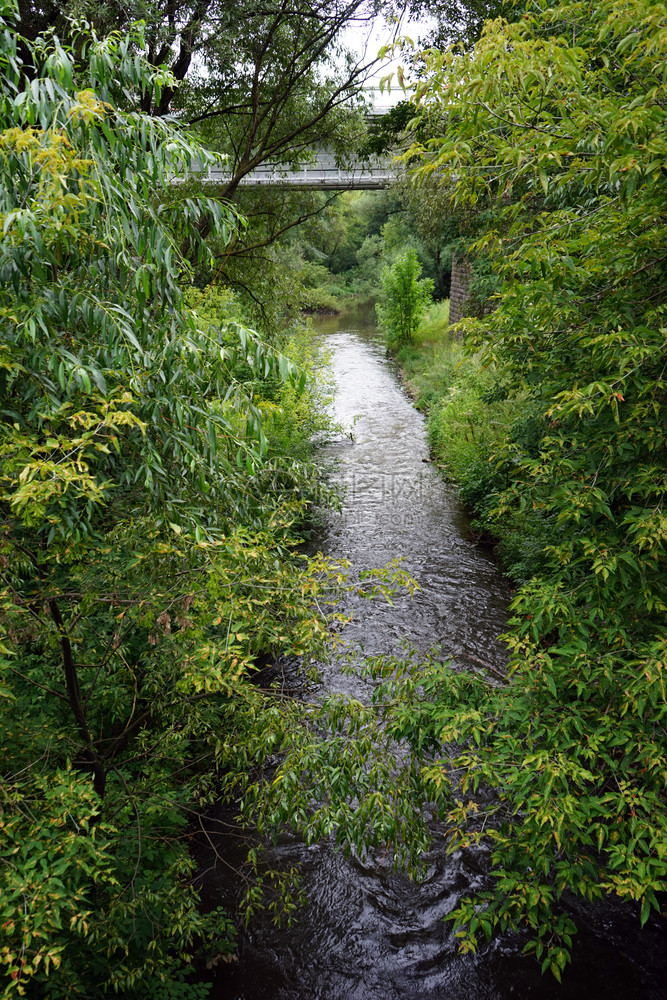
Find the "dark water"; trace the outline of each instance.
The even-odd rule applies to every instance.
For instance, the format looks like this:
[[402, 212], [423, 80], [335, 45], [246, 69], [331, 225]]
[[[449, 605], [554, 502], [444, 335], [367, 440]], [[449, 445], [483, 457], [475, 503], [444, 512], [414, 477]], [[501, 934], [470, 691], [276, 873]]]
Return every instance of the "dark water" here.
[[[635, 913], [607, 905], [574, 913], [580, 927], [573, 960], [562, 985], [540, 974], [537, 964], [520, 956], [523, 942], [514, 937], [495, 942], [475, 956], [460, 956], [443, 916], [466, 894], [484, 881], [485, 857], [479, 850], [448, 856], [436, 845], [428, 857], [428, 878], [419, 885], [393, 873], [382, 860], [365, 863], [336, 854], [327, 844], [309, 848], [286, 837], [269, 858], [279, 865], [301, 864], [309, 904], [293, 928], [278, 930], [259, 918], [242, 938], [238, 962], [216, 969], [212, 1000], [414, 1000], [504, 1000], [508, 998], [604, 998], [608, 1000], [662, 1000], [667, 997], [667, 939], [658, 919], [640, 935]], [[328, 555], [348, 558], [356, 570], [374, 568], [398, 556], [422, 588], [413, 598], [399, 597], [392, 606], [380, 601], [360, 602], [344, 638], [370, 653], [399, 651], [405, 641], [420, 648], [442, 647], [443, 655], [464, 668], [482, 659], [501, 669], [505, 652], [497, 637], [505, 627], [508, 591], [489, 554], [475, 544], [460, 504], [429, 461], [423, 420], [401, 388], [368, 313], [360, 312], [320, 324], [331, 352], [337, 386], [336, 417], [349, 430], [328, 448], [338, 461], [338, 479], [347, 488], [343, 511], [330, 515], [315, 544]], [[242, 862], [243, 846], [221, 841], [227, 863], [208, 871], [204, 893], [209, 902], [233, 906], [240, 884], [232, 865]], [[364, 682], [341, 676], [335, 664], [325, 670], [322, 689], [344, 691], [365, 698]]]

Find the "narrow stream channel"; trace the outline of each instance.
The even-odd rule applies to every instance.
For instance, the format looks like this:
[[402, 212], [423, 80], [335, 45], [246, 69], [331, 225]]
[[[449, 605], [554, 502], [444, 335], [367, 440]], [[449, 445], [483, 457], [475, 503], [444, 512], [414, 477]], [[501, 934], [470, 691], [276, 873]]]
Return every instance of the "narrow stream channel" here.
[[[484, 856], [478, 851], [449, 856], [438, 846], [428, 856], [428, 878], [418, 885], [392, 873], [385, 864], [344, 858], [326, 844], [309, 848], [286, 836], [275, 850], [272, 861], [302, 865], [308, 904], [295, 927], [278, 930], [261, 918], [243, 935], [238, 962], [216, 968], [212, 1000], [504, 1000], [509, 997], [572, 1000], [666, 1000], [667, 964], [664, 933], [655, 921], [641, 936], [633, 913], [607, 905], [574, 913], [580, 925], [573, 962], [562, 985], [540, 974], [537, 964], [521, 957], [522, 942], [512, 938], [495, 942], [475, 956], [460, 956], [443, 916], [484, 878]], [[372, 313], [361, 311], [318, 324], [332, 355], [337, 388], [336, 417], [351, 433], [328, 446], [347, 494], [342, 512], [331, 513], [313, 545], [330, 556], [346, 558], [359, 570], [380, 566], [399, 555], [422, 589], [412, 598], [400, 597], [391, 605], [378, 601], [359, 603], [344, 638], [371, 653], [400, 651], [405, 642], [426, 650], [437, 644], [445, 657], [464, 667], [480, 659], [502, 666], [505, 650], [497, 638], [505, 626], [509, 592], [489, 553], [475, 544], [459, 501], [429, 461], [424, 422], [401, 387], [374, 326]], [[205, 898], [232, 906], [237, 887], [235, 876], [221, 866], [206, 875]], [[321, 690], [340, 690], [365, 698], [363, 683], [341, 675], [335, 664], [326, 669]], [[234, 864], [234, 849], [223, 847]]]

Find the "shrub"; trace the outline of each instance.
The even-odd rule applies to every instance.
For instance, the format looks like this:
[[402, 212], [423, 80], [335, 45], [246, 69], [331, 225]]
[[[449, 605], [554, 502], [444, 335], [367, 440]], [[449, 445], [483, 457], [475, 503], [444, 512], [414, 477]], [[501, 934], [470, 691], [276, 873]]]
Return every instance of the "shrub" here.
[[391, 266], [384, 269], [382, 273], [382, 293], [376, 308], [380, 327], [384, 330], [388, 347], [391, 350], [413, 341], [421, 320], [428, 306], [433, 289], [433, 281], [429, 279], [420, 279], [421, 269], [415, 250], [411, 248], [397, 258]]

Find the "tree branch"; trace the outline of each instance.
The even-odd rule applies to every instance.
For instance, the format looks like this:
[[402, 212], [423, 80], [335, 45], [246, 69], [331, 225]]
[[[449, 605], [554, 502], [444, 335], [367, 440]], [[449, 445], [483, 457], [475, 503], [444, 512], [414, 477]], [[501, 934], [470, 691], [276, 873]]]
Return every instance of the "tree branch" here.
[[106, 781], [106, 773], [102, 761], [94, 749], [93, 740], [87, 722], [81, 699], [79, 681], [71, 645], [57, 601], [52, 597], [48, 603], [50, 612], [59, 634], [68, 700], [77, 723], [85, 746], [85, 755], [91, 767], [94, 777], [94, 788], [99, 796], [103, 798]]

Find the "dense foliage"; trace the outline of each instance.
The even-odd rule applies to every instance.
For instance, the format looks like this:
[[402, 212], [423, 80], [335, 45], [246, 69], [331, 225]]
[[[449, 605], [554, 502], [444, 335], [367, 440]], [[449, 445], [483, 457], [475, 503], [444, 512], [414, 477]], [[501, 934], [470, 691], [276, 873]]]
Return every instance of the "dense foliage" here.
[[[475, 949], [480, 932], [529, 927], [531, 951], [560, 976], [575, 927], [560, 903], [569, 892], [591, 899], [609, 892], [637, 902], [643, 921], [667, 886], [664, 543], [665, 247], [665, 6], [636, 0], [624, 5], [569, 2], [534, 6], [513, 23], [491, 22], [474, 48], [421, 56], [419, 144], [434, 220], [445, 202], [479, 233], [474, 252], [486, 256], [503, 288], [494, 315], [470, 327], [476, 358], [443, 366], [439, 434], [459, 445], [451, 464], [462, 470], [486, 525], [512, 525], [530, 539], [513, 562], [520, 582], [509, 639], [513, 656], [509, 678], [455, 675], [440, 663], [378, 663], [375, 708], [336, 697], [304, 705], [268, 689], [263, 664], [285, 653], [302, 663], [325, 653], [341, 569], [296, 554], [294, 527], [318, 493], [305, 445], [312, 430], [312, 351], [297, 332], [282, 354], [246, 326], [231, 293], [188, 288], [191, 277], [218, 273], [241, 221], [228, 205], [197, 196], [181, 175], [207, 155], [172, 124], [135, 110], [173, 95], [174, 78], [136, 55], [147, 48], [139, 30], [100, 37], [83, 25], [68, 47], [52, 35], [17, 36], [13, 6], [0, 24], [0, 324], [0, 529], [2, 929], [1, 961], [6, 995], [199, 996], [186, 974], [194, 954], [227, 955], [233, 946], [233, 924], [225, 913], [200, 914], [187, 838], [212, 802], [239, 803], [245, 819], [264, 835], [284, 826], [361, 852], [386, 843], [395, 862], [414, 867], [427, 841], [421, 803], [430, 796], [449, 817], [453, 848], [470, 838], [492, 843], [494, 889], [461, 905], [453, 915], [463, 948]], [[368, 284], [388, 259], [417, 288], [416, 235], [388, 211], [367, 240], [355, 224], [352, 198], [331, 246], [313, 238], [277, 263], [333, 260]], [[277, 886], [275, 912], [294, 908], [294, 874], [265, 872], [253, 846], [249, 856], [259, 877], [245, 895], [248, 912], [263, 904], [263, 882]], [[313, 109], [296, 87], [275, 132], [290, 143]], [[228, 39], [208, 39], [224, 70]], [[247, 136], [236, 121], [228, 132], [240, 152]], [[496, 790], [482, 809], [475, 793], [482, 785]], [[367, 588], [371, 594], [386, 591], [388, 576]], [[484, 434], [474, 424], [481, 411], [489, 417]], [[215, 73], [201, 87], [223, 87]]]
[[[481, 932], [528, 927], [532, 932], [528, 947], [558, 976], [566, 964], [574, 926], [560, 903], [569, 892], [590, 899], [609, 893], [638, 903], [643, 923], [667, 887], [667, 750], [665, 736], [665, 493], [667, 462], [664, 445], [667, 287], [665, 280], [665, 127], [667, 10], [664, 5], [633, 0], [627, 4], [575, 2], [531, 5], [517, 22], [492, 21], [470, 51], [427, 52], [416, 98], [432, 138], [413, 147], [422, 175], [438, 179], [453, 206], [485, 210], [487, 223], [473, 250], [486, 255], [503, 284], [494, 314], [482, 323], [470, 323], [472, 342], [489, 371], [465, 378], [452, 371], [443, 414], [467, 391], [470, 417], [505, 397], [503, 429], [476, 443], [471, 418], [470, 459], [481, 482], [476, 504], [501, 535], [509, 523], [529, 533], [535, 548], [523, 551], [509, 639], [512, 658], [507, 683], [456, 676], [434, 666], [411, 692], [413, 709], [399, 735], [460, 745], [459, 754], [426, 769], [434, 796], [452, 790], [453, 846], [468, 838], [491, 842], [495, 888], [462, 904], [453, 915], [463, 948], [474, 948]], [[482, 821], [475, 792], [482, 785], [497, 790], [495, 803]]]
[[[20, 0], [20, 30], [25, 39], [35, 39], [52, 29], [66, 40], [72, 15], [89, 17], [101, 38], [113, 30], [129, 36], [133, 54], [146, 60], [157, 72], [143, 87], [124, 93], [122, 107], [163, 118], [170, 116], [190, 129], [207, 148], [217, 152], [216, 184], [205, 183], [206, 192], [233, 201], [247, 220], [231, 240], [218, 238], [204, 215], [197, 228], [207, 239], [211, 266], [199, 261], [196, 282], [223, 281], [240, 292], [250, 322], [268, 335], [287, 317], [297, 314], [305, 299], [297, 263], [285, 245], [287, 232], [310, 218], [316, 218], [328, 201], [320, 192], [256, 189], [242, 185], [247, 174], [262, 163], [298, 165], [312, 157], [312, 146], [324, 146], [342, 159], [356, 153], [366, 131], [362, 110], [366, 103], [361, 90], [376, 53], [362, 57], [346, 50], [341, 40], [342, 32], [367, 29], [377, 7], [375, 0], [344, 0], [332, 3], [285, 0], [231, 2], [227, 0], [155, 0], [149, 4], [108, 2], [94, 6], [77, 0]], [[29, 47], [18, 41], [26, 65], [31, 62]], [[141, 36], [131, 27], [139, 18], [145, 26]], [[191, 177], [191, 194], [202, 193]]]
[[302, 224], [291, 239], [292, 265], [300, 273], [307, 292], [306, 305], [313, 310], [342, 308], [346, 300], [369, 301], [377, 299], [382, 284], [382, 272], [404, 253], [414, 251], [423, 274], [432, 282], [437, 293], [441, 296], [448, 290], [451, 255], [439, 226], [432, 230], [417, 216], [418, 200], [407, 197], [410, 192], [397, 186], [381, 191], [357, 191], [345, 192], [322, 211], [321, 215]]
[[173, 180], [206, 154], [168, 124], [131, 110], [143, 89], [170, 83], [137, 58], [138, 33], [98, 38], [86, 25], [74, 32], [72, 50], [53, 36], [19, 39], [11, 5], [0, 23], [0, 226], [0, 393], [0, 572], [2, 762], [0, 779], [2, 972], [4, 995], [97, 996], [110, 989], [125, 996], [200, 996], [184, 979], [193, 954], [228, 954], [235, 928], [225, 913], [200, 914], [187, 841], [211, 801], [232, 801], [262, 775], [261, 763], [301, 725], [298, 714], [263, 690], [259, 670], [264, 660], [285, 652], [302, 659], [328, 646], [326, 624], [333, 567], [295, 554], [293, 526], [317, 492], [304, 445], [313, 428], [303, 383], [313, 364], [306, 348], [290, 347], [303, 361], [302, 371], [235, 320], [229, 294], [183, 293], [191, 269], [181, 250], [205, 258], [199, 223], [208, 217], [223, 241], [238, 223], [229, 206], [193, 197]]

